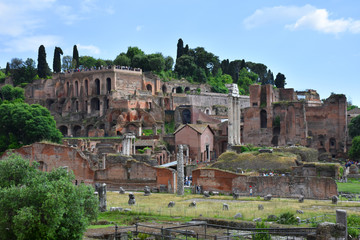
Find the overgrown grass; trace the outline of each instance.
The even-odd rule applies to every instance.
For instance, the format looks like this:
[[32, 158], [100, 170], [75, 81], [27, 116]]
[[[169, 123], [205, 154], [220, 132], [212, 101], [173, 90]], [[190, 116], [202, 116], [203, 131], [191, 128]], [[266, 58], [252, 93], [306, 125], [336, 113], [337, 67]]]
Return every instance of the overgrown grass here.
[[[126, 225], [149, 220], [160, 220], [169, 221], [167, 220], [187, 221], [192, 218], [201, 217], [228, 219], [234, 220], [235, 214], [240, 213], [244, 216], [242, 220], [252, 221], [255, 218], [267, 219], [268, 215], [274, 215], [279, 216], [284, 213], [288, 212], [300, 217], [302, 219], [307, 219], [311, 218], [317, 220], [322, 219], [321, 215], [328, 214], [326, 221], [335, 222], [335, 211], [340, 208], [348, 211], [348, 214], [352, 214], [360, 217], [360, 204], [355, 202], [339, 202], [337, 205], [331, 204], [331, 200], [324, 201], [322, 200], [307, 200], [303, 203], [299, 203], [296, 199], [274, 199], [267, 201], [254, 197], [239, 198], [238, 200], [233, 200], [231, 196], [213, 196], [209, 199], [205, 199], [201, 195], [187, 194], [184, 196], [178, 196], [171, 194], [153, 194], [149, 196], [143, 196], [143, 193], [135, 193], [136, 203], [134, 206], [127, 206], [128, 197], [127, 193], [122, 195], [115, 192], [108, 192], [107, 200], [108, 208], [113, 207], [131, 208], [132, 212], [108, 212], [100, 214], [99, 220], [106, 220]], [[198, 199], [196, 208], [189, 207], [189, 203], [194, 199]], [[225, 201], [229, 206], [229, 211], [223, 211], [222, 206]], [[174, 201], [176, 205], [172, 208], [166, 207], [170, 201]], [[258, 210], [258, 204], [264, 205], [264, 210]], [[305, 214], [297, 214], [295, 210], [302, 210]]]
[[64, 137], [62, 138], [66, 140], [77, 139], [83, 139], [96, 140], [111, 139], [121, 139], [121, 137], [119, 136], [112, 136], [110, 137]]

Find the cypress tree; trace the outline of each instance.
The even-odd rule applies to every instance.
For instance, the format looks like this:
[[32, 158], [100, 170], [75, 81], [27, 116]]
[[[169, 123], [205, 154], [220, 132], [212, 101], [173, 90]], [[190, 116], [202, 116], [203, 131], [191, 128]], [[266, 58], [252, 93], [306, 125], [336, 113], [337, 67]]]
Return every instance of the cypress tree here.
[[79, 68], [79, 54], [77, 48], [77, 47], [78, 46], [74, 45], [73, 50], [73, 64], [75, 68]]
[[177, 59], [181, 57], [183, 54], [184, 53], [183, 40], [181, 38], [178, 40], [177, 47], [177, 57], [176, 57]]
[[38, 76], [41, 78], [46, 78], [48, 71], [49, 67], [46, 60], [46, 55], [45, 48], [42, 44], [39, 48], [38, 55], [38, 68], [37, 66]]
[[63, 53], [62, 49], [59, 47], [55, 47], [54, 53], [53, 66], [53, 71], [56, 73], [61, 72], [61, 59], [60, 55], [64, 54]]
[[11, 74], [10, 73], [10, 66], [9, 62], [7, 62], [5, 71], [5, 75]]

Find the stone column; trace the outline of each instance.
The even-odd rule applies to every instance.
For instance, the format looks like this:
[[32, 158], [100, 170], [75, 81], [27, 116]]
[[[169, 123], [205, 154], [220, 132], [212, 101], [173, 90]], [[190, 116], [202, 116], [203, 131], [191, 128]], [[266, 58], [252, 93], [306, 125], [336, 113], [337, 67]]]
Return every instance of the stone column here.
[[348, 239], [347, 237], [348, 233], [347, 228], [347, 212], [344, 210], [337, 209], [336, 212], [336, 222], [337, 224], [341, 224], [345, 226], [345, 236], [344, 236], [346, 240]]
[[238, 96], [237, 101], [237, 136], [238, 134], [237, 139], [237, 144], [240, 145], [241, 145], [241, 110], [240, 103], [240, 99]]
[[228, 99], [228, 146], [230, 147], [234, 145], [233, 132], [233, 99], [232, 95], [229, 94]]
[[106, 193], [107, 189], [106, 190], [106, 185], [104, 182], [103, 184], [99, 184], [99, 186], [97, 190], [98, 191], [99, 199], [99, 209], [101, 212], [105, 212], [107, 207]]
[[184, 195], [184, 170], [183, 153], [183, 145], [178, 145], [177, 163], [177, 175], [178, 173], [177, 180], [177, 195]]
[[234, 111], [233, 120], [234, 139], [234, 145], [238, 145], [238, 114], [237, 101], [237, 97], [233, 97], [233, 107]]

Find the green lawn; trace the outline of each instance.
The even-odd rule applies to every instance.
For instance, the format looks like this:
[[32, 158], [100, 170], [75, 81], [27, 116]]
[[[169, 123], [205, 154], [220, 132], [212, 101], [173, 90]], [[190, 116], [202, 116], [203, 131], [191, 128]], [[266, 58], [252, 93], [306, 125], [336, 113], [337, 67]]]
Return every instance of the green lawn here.
[[359, 194], [360, 192], [360, 181], [358, 180], [353, 179], [349, 179], [347, 183], [343, 183], [337, 182], [338, 192], [343, 192], [354, 193]]

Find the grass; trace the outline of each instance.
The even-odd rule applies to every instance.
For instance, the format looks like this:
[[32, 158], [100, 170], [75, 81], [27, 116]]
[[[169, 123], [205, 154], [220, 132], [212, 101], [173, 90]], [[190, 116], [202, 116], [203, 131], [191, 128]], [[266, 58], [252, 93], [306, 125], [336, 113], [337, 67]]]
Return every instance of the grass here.
[[348, 179], [350, 180], [346, 183], [337, 182], [338, 191], [341, 192], [353, 193], [360, 194], [360, 181], [358, 180], [352, 179]]
[[[205, 199], [200, 195], [187, 194], [184, 196], [178, 196], [171, 194], [153, 194], [149, 196], [143, 196], [143, 193], [135, 193], [136, 203], [134, 206], [127, 206], [128, 197], [127, 193], [122, 195], [115, 192], [108, 192], [107, 199], [108, 208], [113, 207], [131, 208], [132, 212], [106, 212], [100, 214], [99, 220], [105, 220], [116, 223], [119, 225], [127, 225], [151, 220], [162, 221], [188, 221], [193, 218], [202, 217], [225, 219], [229, 219], [234, 220], [235, 213], [240, 213], [244, 216], [242, 220], [252, 221], [255, 217], [264, 219], [273, 214], [277, 216], [288, 211], [303, 219], [314, 218], [325, 214], [329, 215], [326, 221], [335, 222], [335, 213], [336, 209], [342, 209], [347, 210], [348, 214], [352, 214], [360, 217], [360, 204], [356, 202], [339, 202], [337, 205], [331, 204], [331, 200], [324, 201], [322, 200], [307, 200], [303, 203], [299, 203], [296, 199], [281, 199], [277, 198], [270, 201], [264, 201], [256, 197], [239, 198], [238, 200], [234, 201], [231, 196], [213, 196], [209, 199]], [[197, 208], [191, 208], [187, 205], [195, 198], [199, 198], [204, 201], [196, 200], [197, 204]], [[229, 211], [223, 211], [222, 207], [224, 201], [229, 205]], [[175, 201], [175, 207], [168, 209], [167, 204], [171, 201]], [[258, 204], [264, 205], [264, 210], [258, 210]], [[295, 210], [302, 210], [305, 214], [297, 214]]]

